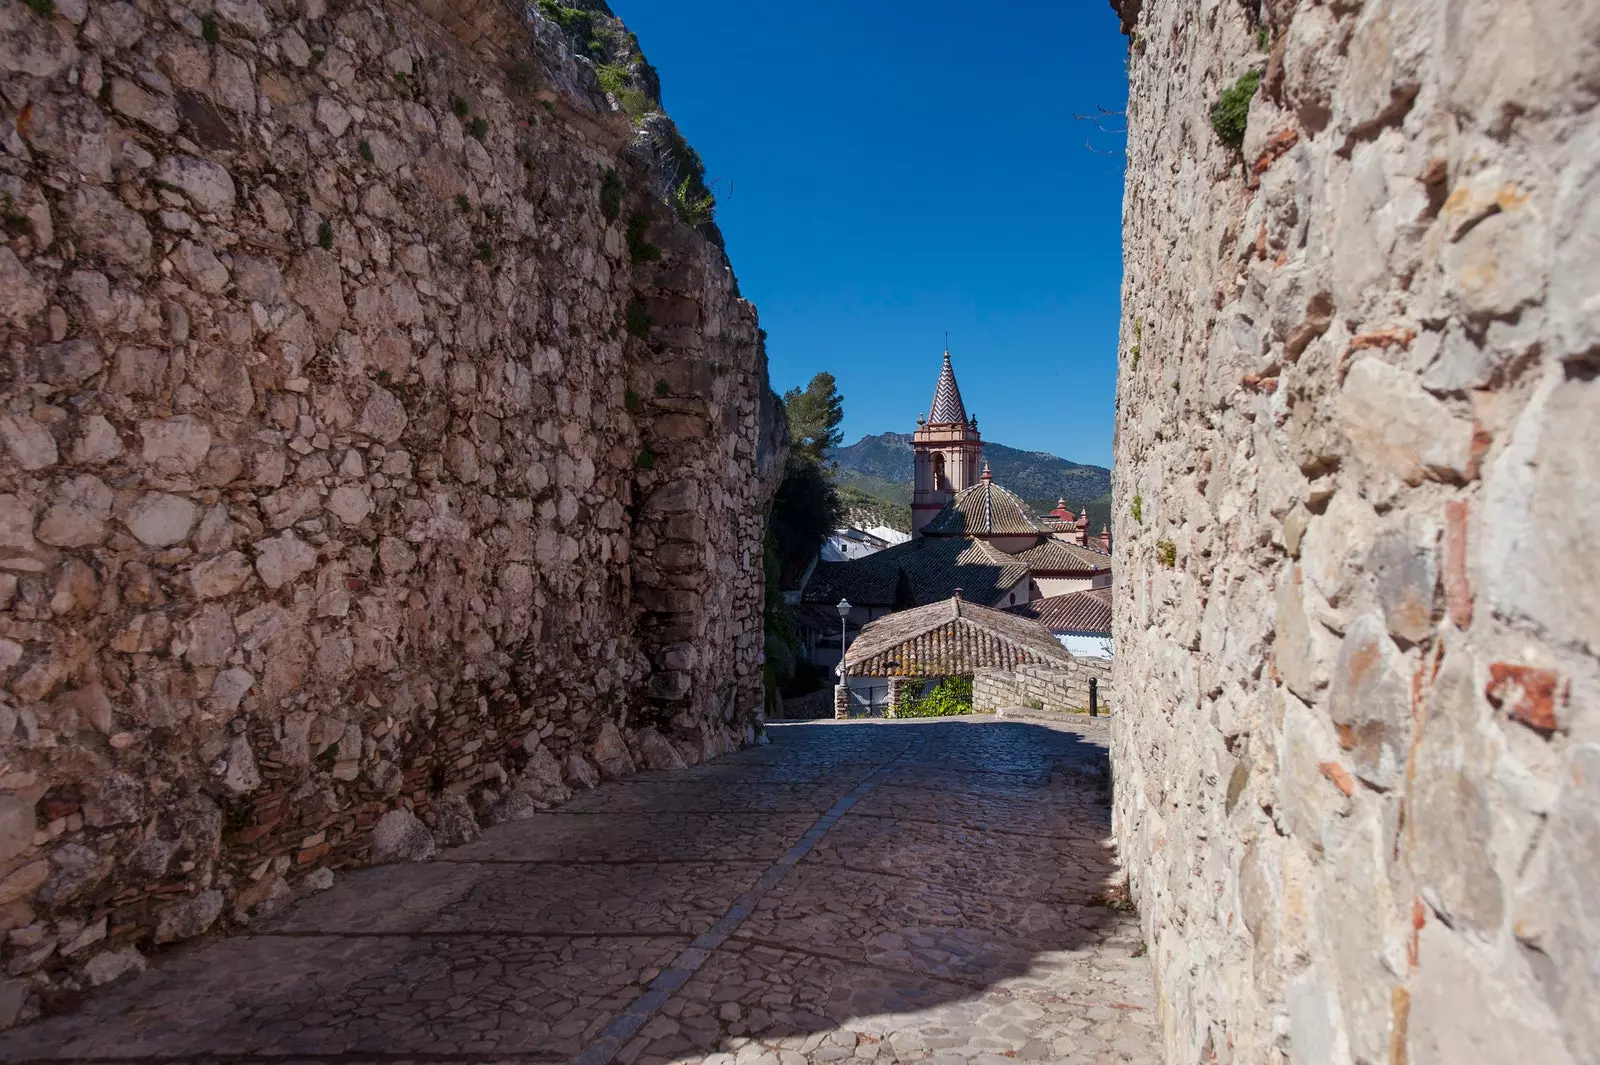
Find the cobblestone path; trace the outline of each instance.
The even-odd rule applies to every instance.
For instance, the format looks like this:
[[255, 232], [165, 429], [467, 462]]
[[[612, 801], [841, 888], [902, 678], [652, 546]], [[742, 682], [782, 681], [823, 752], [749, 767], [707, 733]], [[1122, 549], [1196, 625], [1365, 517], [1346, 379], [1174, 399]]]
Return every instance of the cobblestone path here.
[[348, 1063], [455, 1062], [770, 1065], [865, 1061], [1005, 1064], [1018, 1061], [1155, 1064], [1154, 1000], [1135, 920], [1095, 901], [1113, 871], [1103, 779], [1105, 724], [1087, 719], [1074, 728], [990, 719], [926, 722], [789, 725], [771, 729], [773, 743], [679, 773], [642, 775], [580, 796], [561, 810], [495, 829], [431, 862], [362, 869], [251, 934], [177, 950], [128, 984], [94, 996], [77, 1012], [0, 1035], [0, 1061]]

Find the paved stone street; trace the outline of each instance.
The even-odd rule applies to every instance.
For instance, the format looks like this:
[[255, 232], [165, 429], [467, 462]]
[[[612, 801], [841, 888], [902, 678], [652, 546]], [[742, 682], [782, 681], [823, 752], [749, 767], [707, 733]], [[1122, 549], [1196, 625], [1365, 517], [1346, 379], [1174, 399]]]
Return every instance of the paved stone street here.
[[0, 1036], [0, 1060], [128, 1062], [576, 1062], [581, 1064], [687, 1062], [788, 1065], [848, 1061], [1156, 1063], [1153, 993], [1135, 919], [1096, 900], [1114, 873], [1104, 786], [1105, 723], [1086, 719], [1072, 728], [976, 718], [941, 721], [774, 726], [771, 744], [674, 774], [646, 774], [581, 795], [561, 810], [497, 828], [431, 862], [359, 870], [252, 934], [176, 950], [128, 984], [91, 997], [79, 1011]]

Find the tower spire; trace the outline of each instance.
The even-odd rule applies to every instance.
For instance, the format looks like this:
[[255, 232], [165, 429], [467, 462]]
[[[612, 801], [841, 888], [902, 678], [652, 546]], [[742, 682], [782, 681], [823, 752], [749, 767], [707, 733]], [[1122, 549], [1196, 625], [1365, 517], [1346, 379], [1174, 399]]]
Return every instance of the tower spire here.
[[966, 423], [967, 416], [956, 381], [948, 349], [945, 354], [928, 420], [932, 424]]

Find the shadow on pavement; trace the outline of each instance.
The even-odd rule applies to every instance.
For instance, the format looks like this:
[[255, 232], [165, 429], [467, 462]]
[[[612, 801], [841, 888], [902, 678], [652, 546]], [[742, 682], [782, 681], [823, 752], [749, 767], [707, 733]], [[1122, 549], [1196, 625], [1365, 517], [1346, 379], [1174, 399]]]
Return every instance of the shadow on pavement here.
[[1103, 895], [1115, 872], [1110, 837], [1104, 721], [1063, 728], [977, 718], [945, 721], [774, 725], [771, 744], [671, 775], [645, 774], [580, 796], [560, 810], [494, 829], [428, 863], [362, 869], [251, 934], [177, 950], [137, 979], [94, 995], [81, 1009], [0, 1036], [0, 1061], [567, 1061], [694, 1062], [723, 1054], [783, 1063], [870, 1059], [1154, 1061], [1150, 987], [1133, 916], [1107, 907]]

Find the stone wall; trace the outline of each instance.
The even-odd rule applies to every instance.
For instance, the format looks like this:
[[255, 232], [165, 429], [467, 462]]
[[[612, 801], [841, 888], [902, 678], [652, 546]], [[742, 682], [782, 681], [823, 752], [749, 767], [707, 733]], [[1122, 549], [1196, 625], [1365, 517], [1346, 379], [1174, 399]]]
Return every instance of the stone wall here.
[[628, 147], [632, 133], [553, 24], [490, 0], [413, 7], [393, 0], [0, 1], [0, 350], [0, 684], [0, 954], [15, 980], [0, 984], [0, 1025], [142, 963], [140, 950], [266, 913], [343, 865], [419, 853], [475, 834], [480, 821], [524, 816], [604, 777], [698, 761], [750, 742], [759, 728], [763, 515], [785, 449], [755, 319], [717, 242], [677, 221]]
[[1098, 712], [1105, 713], [1110, 710], [1112, 666], [1109, 660], [1078, 657], [1071, 668], [1065, 669], [1035, 665], [1022, 665], [1013, 671], [985, 670], [975, 674], [973, 680], [973, 705], [975, 710], [988, 711], [1010, 707], [1027, 707], [1055, 712], [1085, 712], [1090, 704], [1089, 685], [1092, 678], [1096, 683]]
[[781, 719], [788, 721], [813, 720], [833, 717], [835, 693], [831, 687], [825, 687], [815, 692], [781, 701]]
[[[1593, 1064], [1600, 1055], [1600, 555], [1600, 380], [1600, 118], [1600, 5], [1579, 0], [1120, 1], [1131, 46], [1123, 317], [1115, 453], [1116, 828], [1148, 938], [1171, 1062]], [[1239, 150], [1221, 141], [1210, 110], [1250, 70], [1262, 72]]]

